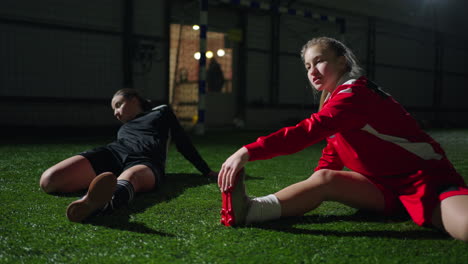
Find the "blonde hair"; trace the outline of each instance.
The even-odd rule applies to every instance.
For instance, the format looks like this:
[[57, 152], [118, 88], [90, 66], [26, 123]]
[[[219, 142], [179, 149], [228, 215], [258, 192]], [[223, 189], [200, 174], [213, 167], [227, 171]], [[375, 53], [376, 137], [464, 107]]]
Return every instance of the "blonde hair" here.
[[[335, 54], [337, 56], [344, 56], [346, 60], [346, 72], [352, 77], [357, 78], [362, 74], [363, 70], [359, 65], [356, 57], [352, 51], [345, 45], [341, 42], [333, 38], [325, 37], [318, 37], [310, 40], [302, 47], [301, 52], [301, 58], [304, 63], [304, 57], [306, 52], [309, 48], [314, 46], [319, 45], [323, 47], [331, 49]], [[319, 109], [320, 111], [326, 98], [329, 92], [323, 91], [320, 99]]]

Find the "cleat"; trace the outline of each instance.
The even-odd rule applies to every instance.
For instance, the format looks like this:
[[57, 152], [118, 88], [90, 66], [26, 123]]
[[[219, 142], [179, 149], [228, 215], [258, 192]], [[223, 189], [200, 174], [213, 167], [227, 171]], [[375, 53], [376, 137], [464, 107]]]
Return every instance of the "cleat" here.
[[101, 174], [94, 178], [90, 185], [87, 193], [82, 199], [72, 202], [67, 208], [66, 214], [68, 219], [73, 222], [81, 222], [93, 214], [100, 209], [101, 209], [111, 200], [117, 184], [117, 180], [114, 174], [110, 172], [106, 172]]
[[222, 202], [221, 219], [220, 221], [222, 225], [229, 226], [237, 226], [245, 224], [247, 214], [250, 204], [250, 200], [246, 194], [244, 181], [245, 175], [244, 168], [238, 174], [235, 185], [226, 191], [222, 192]]

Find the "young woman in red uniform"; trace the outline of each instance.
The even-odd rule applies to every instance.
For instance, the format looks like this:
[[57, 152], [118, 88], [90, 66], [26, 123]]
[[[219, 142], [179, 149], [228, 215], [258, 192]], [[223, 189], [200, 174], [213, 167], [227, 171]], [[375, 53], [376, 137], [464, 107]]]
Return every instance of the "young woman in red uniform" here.
[[116, 141], [106, 145], [76, 155], [58, 163], [45, 171], [40, 178], [40, 186], [46, 193], [59, 192], [63, 193], [80, 191], [88, 188], [87, 194], [82, 198], [71, 203], [67, 209], [67, 216], [70, 221], [80, 222], [97, 212], [104, 211], [109, 212], [126, 204], [132, 200], [135, 193], [149, 191], [162, 184], [165, 177], [165, 165], [168, 145], [170, 141], [174, 142], [178, 151], [188, 160], [204, 175], [210, 178], [217, 178], [217, 173], [213, 172], [200, 155], [183, 129], [169, 106], [163, 105], [154, 108], [133, 89], [121, 89], [113, 96], [111, 104], [115, 117], [123, 123], [118, 132]]
[[[356, 208], [371, 210], [389, 215], [397, 213], [404, 208], [416, 224], [423, 226], [434, 226], [447, 232], [456, 239], [468, 241], [468, 189], [463, 179], [456, 171], [437, 142], [420, 129], [416, 121], [394, 99], [365, 77], [360, 76], [360, 69], [352, 52], [343, 44], [335, 39], [323, 37], [310, 40], [303, 48], [301, 54], [309, 80], [314, 88], [328, 95], [319, 111], [295, 126], [286, 127], [241, 148], [225, 161], [219, 173], [218, 181], [223, 197], [222, 223], [226, 225], [239, 225], [276, 219], [281, 217], [302, 215], [316, 208], [324, 201], [337, 201]], [[276, 156], [292, 154], [324, 139], [328, 141], [314, 173], [307, 179], [267, 196], [251, 199], [246, 196], [243, 181], [243, 167], [250, 161], [272, 158]], [[343, 171], [344, 166], [351, 171]]]

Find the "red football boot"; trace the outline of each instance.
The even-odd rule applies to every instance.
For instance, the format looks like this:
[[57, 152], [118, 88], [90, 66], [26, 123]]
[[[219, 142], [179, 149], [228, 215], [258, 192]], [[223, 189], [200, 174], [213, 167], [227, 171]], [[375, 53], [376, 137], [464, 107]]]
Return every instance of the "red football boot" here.
[[250, 206], [250, 200], [245, 191], [245, 185], [244, 183], [245, 173], [243, 168], [238, 174], [236, 178], [236, 183], [226, 191], [222, 192], [222, 201], [221, 218], [220, 223], [226, 226], [237, 226], [245, 224], [247, 213]]

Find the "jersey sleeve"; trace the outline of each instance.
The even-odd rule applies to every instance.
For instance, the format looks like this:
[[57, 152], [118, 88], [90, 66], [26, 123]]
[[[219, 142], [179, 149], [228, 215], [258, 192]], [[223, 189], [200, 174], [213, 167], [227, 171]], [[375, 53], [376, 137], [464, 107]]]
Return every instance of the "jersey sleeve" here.
[[326, 147], [322, 150], [322, 155], [318, 162], [318, 166], [313, 170], [316, 171], [323, 169], [342, 170], [344, 166], [342, 161], [341, 160], [332, 144], [328, 143]]
[[193, 144], [190, 138], [180, 124], [172, 110], [169, 107], [168, 111], [168, 115], [171, 136], [173, 140], [177, 150], [191, 163], [204, 175], [208, 174], [211, 170], [209, 166], [201, 156]]
[[283, 128], [267, 136], [260, 137], [254, 142], [245, 146], [249, 152], [250, 157], [250, 161], [265, 159], [269, 159], [278, 156], [292, 154], [310, 146], [336, 133], [344, 131], [363, 127], [365, 123], [366, 110], [366, 96], [360, 93], [354, 88], [348, 85], [343, 85], [336, 89], [331, 98], [327, 101], [322, 110], [317, 113], [312, 114], [310, 118], [305, 119], [295, 126]]

